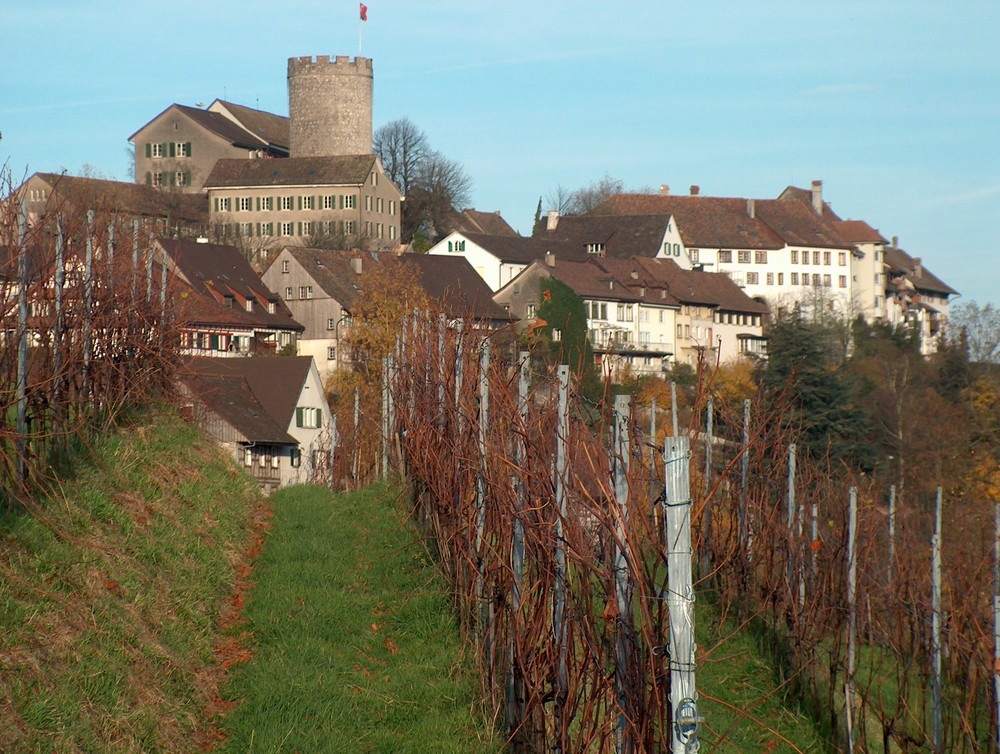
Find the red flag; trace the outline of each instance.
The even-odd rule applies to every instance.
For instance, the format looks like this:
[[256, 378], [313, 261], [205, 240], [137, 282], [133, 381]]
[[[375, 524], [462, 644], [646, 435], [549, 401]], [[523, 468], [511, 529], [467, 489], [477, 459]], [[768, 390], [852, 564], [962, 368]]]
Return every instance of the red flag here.
[[360, 21], [367, 21], [367, 14], [368, 8], [364, 3], [360, 3]]

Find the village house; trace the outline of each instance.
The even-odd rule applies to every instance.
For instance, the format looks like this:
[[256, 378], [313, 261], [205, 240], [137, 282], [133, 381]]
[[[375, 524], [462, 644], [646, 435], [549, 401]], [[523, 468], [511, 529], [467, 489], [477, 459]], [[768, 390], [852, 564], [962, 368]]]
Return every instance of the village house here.
[[281, 158], [289, 155], [289, 118], [217, 99], [206, 108], [172, 104], [129, 137], [134, 149], [135, 179], [137, 183], [189, 193], [200, 194], [205, 181], [218, 159], [246, 159], [252, 157]]
[[311, 357], [261, 357], [244, 359], [190, 358], [183, 362], [179, 378], [183, 412], [227, 449], [239, 465], [247, 468], [266, 493], [290, 484], [329, 481], [336, 442], [331, 414], [316, 366]]
[[278, 295], [269, 290], [248, 264], [238, 248], [192, 240], [156, 239], [154, 253], [157, 263], [165, 266], [169, 280], [169, 296], [181, 329], [181, 352], [188, 355], [241, 356], [276, 353], [286, 347], [294, 352], [297, 337], [304, 327], [293, 319], [288, 308]]
[[898, 239], [894, 237], [891, 245], [885, 249], [885, 267], [887, 300], [886, 309], [886, 321], [894, 326], [904, 324], [920, 333], [921, 352], [927, 355], [936, 351], [937, 342], [947, 321], [948, 302], [951, 296], [958, 295], [956, 291], [942, 281], [924, 267], [920, 258], [912, 257], [898, 247]]

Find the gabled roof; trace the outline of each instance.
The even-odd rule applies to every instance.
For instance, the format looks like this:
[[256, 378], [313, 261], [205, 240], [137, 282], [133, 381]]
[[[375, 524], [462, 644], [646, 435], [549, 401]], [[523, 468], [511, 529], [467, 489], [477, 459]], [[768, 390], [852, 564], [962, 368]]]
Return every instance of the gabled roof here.
[[537, 262], [537, 269], [541, 270], [565, 284], [578, 295], [590, 299], [601, 299], [636, 303], [642, 300], [639, 292], [630, 288], [626, 281], [604, 266], [597, 264], [595, 260], [577, 261], [556, 259], [552, 265], [545, 262]]
[[796, 246], [838, 248], [849, 248], [853, 245], [844, 241], [833, 224], [840, 219], [831, 214], [820, 216], [810, 206], [794, 199], [755, 200], [755, 211], [758, 217], [779, 237], [789, 246]]
[[553, 252], [565, 258], [573, 258], [583, 261], [587, 256], [586, 251], [580, 251], [576, 243], [547, 238], [484, 234], [461, 232], [462, 236], [489, 252], [502, 262], [527, 264], [533, 261], [544, 259], [546, 253]]
[[[266, 287], [247, 262], [241, 251], [237, 247], [174, 239], [157, 239], [156, 244], [163, 250], [177, 276], [202, 298], [202, 302], [189, 302], [187, 315], [210, 319], [201, 321], [238, 323], [243, 325], [301, 331], [305, 328], [293, 319], [285, 302]], [[261, 301], [275, 303], [276, 312], [272, 315]], [[222, 301], [231, 296], [238, 305], [226, 306]], [[248, 298], [256, 302], [248, 312], [244, 306]]]
[[374, 154], [360, 155], [284, 158], [279, 160], [267, 159], [219, 159], [205, 182], [205, 189], [232, 187], [324, 186], [328, 185], [359, 186], [366, 181], [375, 164], [376, 158]]
[[659, 252], [666, 232], [668, 217], [661, 215], [629, 216], [597, 215], [560, 217], [554, 229], [548, 230], [546, 218], [542, 218], [535, 227], [533, 238], [551, 242], [561, 241], [568, 244], [573, 254], [586, 255], [589, 246], [593, 244], [603, 244], [603, 255], [623, 258], [635, 255], [654, 256]]
[[621, 194], [611, 197], [593, 210], [590, 214], [625, 216], [672, 216], [686, 248], [780, 249], [783, 245], [781, 239], [759, 218], [750, 216], [750, 203], [747, 199], [700, 196], [680, 196], [641, 194]]
[[478, 320], [497, 320], [510, 321], [510, 314], [493, 300], [493, 292], [482, 278], [465, 258], [420, 254], [405, 254], [400, 258], [415, 269], [420, 285], [430, 298], [438, 302], [449, 316], [457, 318], [470, 316]]
[[445, 224], [452, 231], [458, 231], [464, 234], [472, 233], [499, 236], [506, 236], [519, 237], [517, 233], [502, 217], [499, 211], [491, 212], [484, 212], [473, 209], [465, 209], [451, 215]]
[[[238, 362], [263, 362], [266, 357], [248, 358], [227, 358], [189, 357], [184, 360], [179, 378], [204, 405], [227, 422], [250, 443], [297, 445], [297, 441], [286, 431], [290, 423], [278, 421], [260, 402], [255, 391], [243, 373], [246, 365]], [[284, 360], [290, 357], [269, 357]]]
[[208, 205], [204, 196], [161, 190], [148, 185], [92, 178], [79, 177], [62, 174], [37, 172], [27, 180], [38, 179], [49, 187], [50, 201], [67, 201], [81, 210], [92, 209], [96, 211], [106, 210], [140, 218], [162, 219], [183, 225], [204, 226], [208, 221]]
[[[784, 189], [777, 199], [782, 200], [793, 200], [801, 203], [812, 209], [813, 194], [811, 189], [798, 188], [790, 185]], [[842, 220], [833, 210], [828, 202], [823, 201], [823, 216], [834, 222]]]
[[[359, 277], [352, 266], [351, 257], [361, 252], [357, 252], [290, 246], [282, 248], [293, 257], [311, 277], [324, 294], [334, 300], [344, 308], [350, 311], [359, 294], [357, 281]], [[271, 266], [278, 262], [276, 256]]]
[[269, 145], [278, 147], [288, 152], [290, 142], [290, 118], [272, 113], [217, 99], [209, 107], [209, 111], [218, 112], [224, 116], [228, 115], [246, 130]]
[[848, 243], [854, 244], [863, 243], [873, 243], [888, 244], [888, 241], [882, 236], [878, 230], [873, 228], [866, 221], [842, 220], [834, 223], [834, 226], [843, 240]]
[[765, 304], [750, 297], [726, 274], [683, 269], [671, 259], [640, 259], [634, 261], [654, 278], [664, 282], [670, 294], [682, 303], [707, 305], [728, 311], [747, 312], [764, 314], [769, 310]]
[[901, 249], [890, 246], [885, 249], [884, 256], [884, 261], [889, 280], [887, 288], [898, 287], [898, 282], [901, 278], [907, 281], [918, 291], [925, 291], [945, 296], [958, 295], [958, 292], [946, 284], [924, 267], [920, 259], [911, 256]]

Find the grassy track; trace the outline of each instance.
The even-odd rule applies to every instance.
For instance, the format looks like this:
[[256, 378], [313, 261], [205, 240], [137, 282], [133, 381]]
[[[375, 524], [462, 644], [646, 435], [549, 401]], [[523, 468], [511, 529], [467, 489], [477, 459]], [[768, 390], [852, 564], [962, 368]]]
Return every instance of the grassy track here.
[[475, 702], [477, 685], [462, 663], [462, 646], [443, 582], [426, 556], [406, 518], [396, 488], [378, 485], [359, 492], [335, 495], [319, 487], [293, 487], [272, 496], [274, 515], [268, 541], [254, 571], [256, 584], [246, 602], [244, 630], [255, 657], [234, 669], [227, 692], [236, 705], [225, 721], [229, 738], [218, 750], [232, 753], [346, 752], [496, 752], [500, 747], [481, 724]]

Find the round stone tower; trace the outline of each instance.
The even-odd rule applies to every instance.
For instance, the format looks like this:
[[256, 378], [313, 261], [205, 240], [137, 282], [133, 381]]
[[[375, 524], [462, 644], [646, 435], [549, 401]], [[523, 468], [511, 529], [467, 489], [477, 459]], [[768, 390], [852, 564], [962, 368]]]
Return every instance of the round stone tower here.
[[373, 83], [372, 60], [368, 58], [343, 56], [292, 57], [288, 61], [288, 78], [290, 129], [290, 157], [298, 157], [370, 154], [372, 150], [372, 119]]

